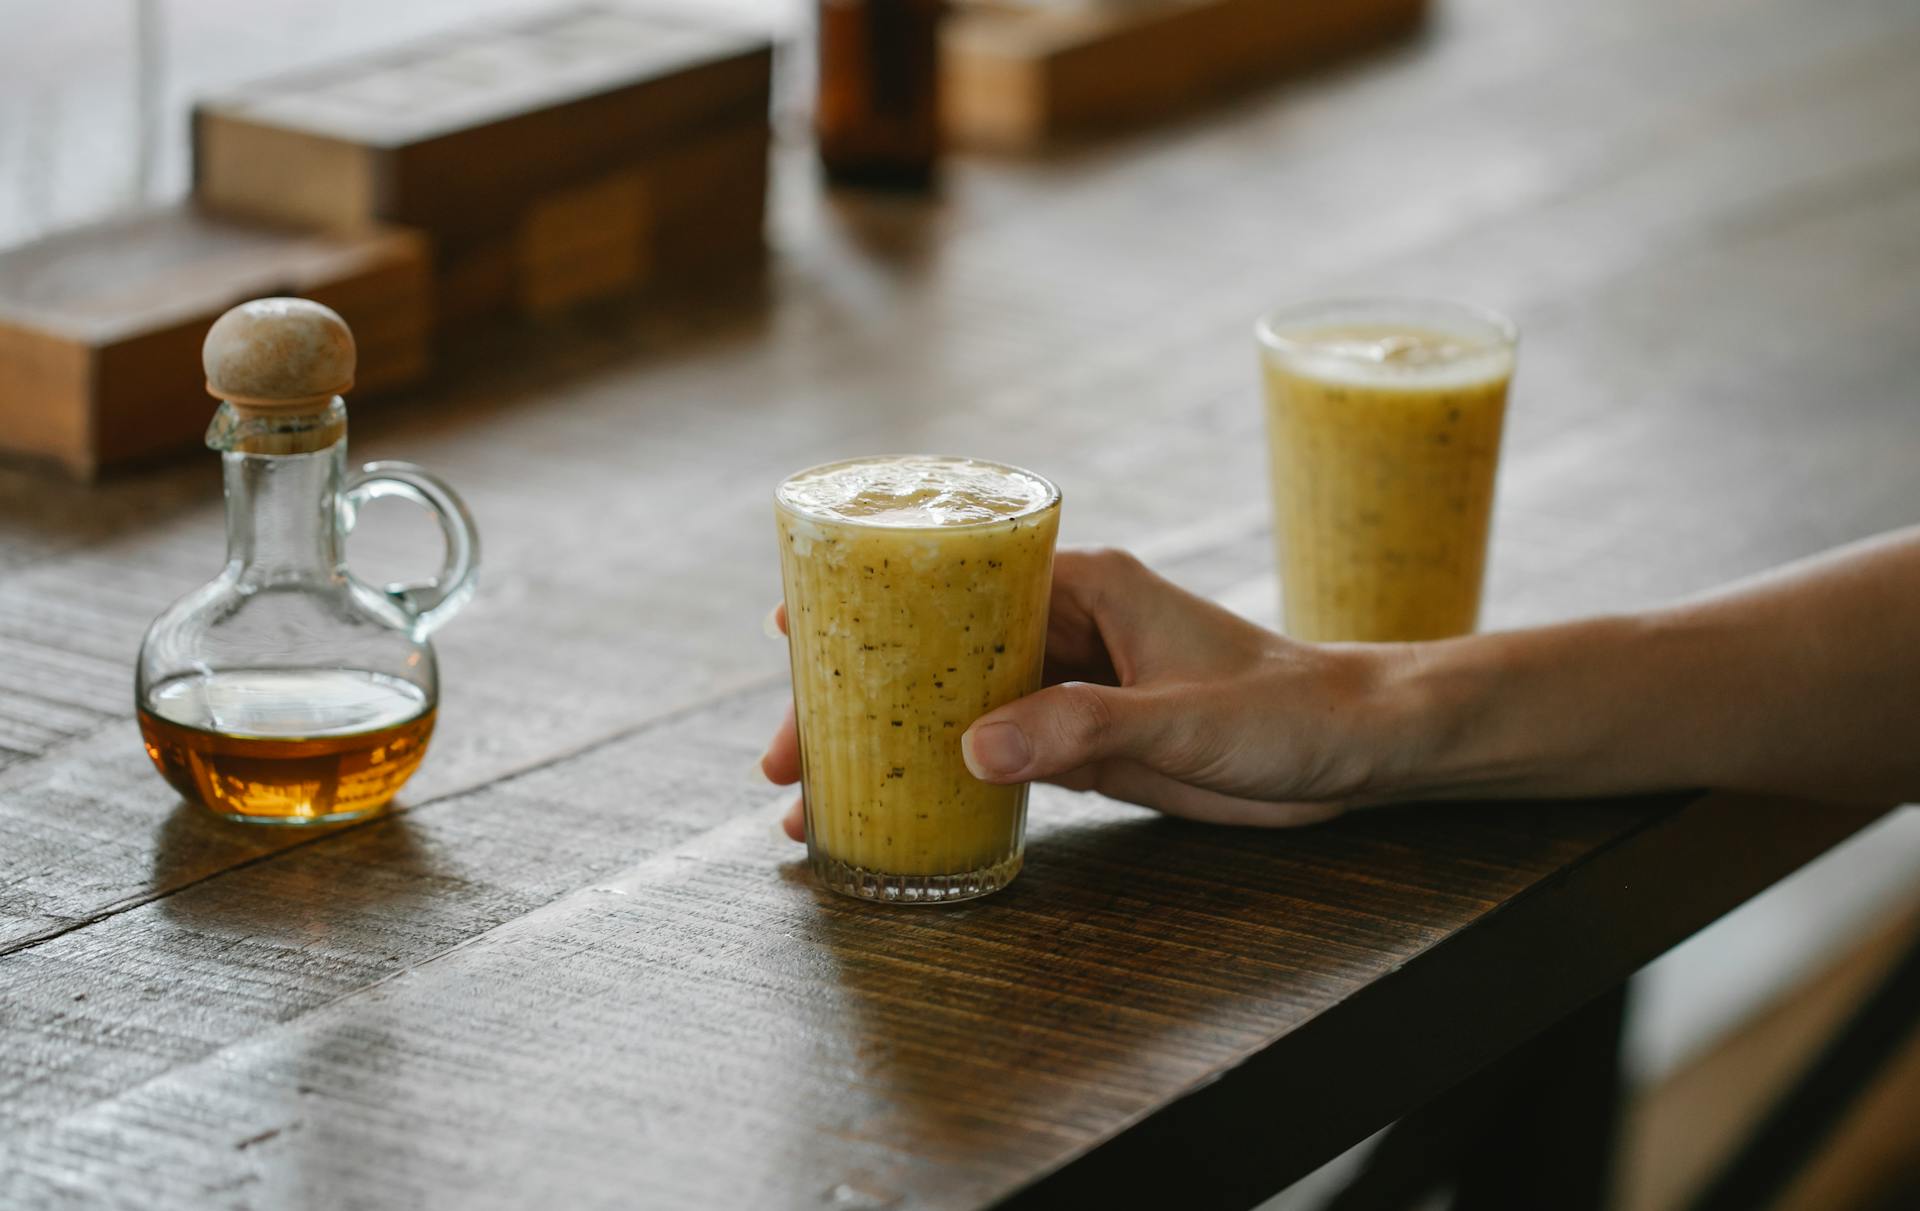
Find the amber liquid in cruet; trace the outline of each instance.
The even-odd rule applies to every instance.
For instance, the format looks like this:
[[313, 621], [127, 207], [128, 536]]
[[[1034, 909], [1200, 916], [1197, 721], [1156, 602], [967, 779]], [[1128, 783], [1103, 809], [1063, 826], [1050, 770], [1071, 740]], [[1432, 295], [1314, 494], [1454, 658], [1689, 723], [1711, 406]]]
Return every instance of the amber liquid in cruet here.
[[139, 705], [138, 719], [147, 752], [164, 777], [183, 796], [222, 814], [262, 822], [305, 823], [359, 815], [385, 805], [419, 766], [434, 727], [435, 711], [421, 690], [407, 681], [375, 673], [343, 669], [232, 670], [177, 677], [156, 685]]

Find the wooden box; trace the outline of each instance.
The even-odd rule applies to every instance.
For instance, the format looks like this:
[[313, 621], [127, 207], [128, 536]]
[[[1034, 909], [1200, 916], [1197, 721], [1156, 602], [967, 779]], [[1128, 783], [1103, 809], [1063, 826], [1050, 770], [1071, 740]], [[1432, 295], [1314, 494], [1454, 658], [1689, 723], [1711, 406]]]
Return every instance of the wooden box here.
[[416, 226], [434, 241], [442, 322], [514, 307], [533, 312], [651, 284], [676, 269], [757, 259], [762, 241], [772, 44], [761, 36], [608, 6], [556, 10], [253, 85], [197, 107], [194, 124], [196, 196], [216, 211], [348, 231], [374, 220]]
[[1402, 35], [1423, 20], [1428, 0], [1088, 0], [1080, 4], [1027, 5], [971, 0], [948, 23], [942, 34], [943, 120], [950, 139], [963, 146], [1025, 150], [1059, 137], [1161, 117], [1213, 97]]
[[495, 228], [442, 235], [437, 244], [438, 311], [443, 324], [510, 310], [538, 315], [592, 298], [677, 282], [694, 275], [759, 263], [764, 251], [763, 229], [769, 143], [766, 122], [739, 125], [658, 153], [640, 164], [534, 197]]
[[78, 478], [91, 478], [110, 466], [141, 461], [193, 446], [202, 436], [217, 402], [207, 395], [199, 350], [207, 328], [224, 310], [251, 297], [301, 295], [336, 308], [353, 328], [360, 356], [355, 396], [415, 381], [427, 370], [431, 330], [429, 260], [423, 239], [403, 231], [371, 227], [352, 234], [316, 234], [213, 218], [185, 206], [78, 228], [0, 254], [0, 451], [56, 463]]

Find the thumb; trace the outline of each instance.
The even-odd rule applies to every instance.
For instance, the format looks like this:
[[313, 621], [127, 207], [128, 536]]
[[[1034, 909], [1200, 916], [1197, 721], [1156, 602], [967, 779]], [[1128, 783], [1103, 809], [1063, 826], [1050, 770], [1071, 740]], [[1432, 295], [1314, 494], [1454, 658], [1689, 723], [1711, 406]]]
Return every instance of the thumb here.
[[961, 736], [961, 750], [968, 769], [979, 780], [994, 783], [1015, 783], [1050, 778], [1108, 757], [1127, 757], [1153, 766], [1169, 745], [1178, 722], [1140, 691], [1072, 681], [1047, 688], [983, 715]]

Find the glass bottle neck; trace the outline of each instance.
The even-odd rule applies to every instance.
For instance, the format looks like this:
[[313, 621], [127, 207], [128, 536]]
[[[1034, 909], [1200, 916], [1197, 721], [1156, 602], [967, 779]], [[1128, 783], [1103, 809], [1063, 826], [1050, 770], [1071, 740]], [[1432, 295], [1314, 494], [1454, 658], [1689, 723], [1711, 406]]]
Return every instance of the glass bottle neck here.
[[226, 507], [229, 571], [243, 581], [257, 584], [318, 583], [336, 578], [344, 569], [343, 535], [338, 512], [344, 473], [345, 429], [343, 414], [325, 428], [244, 421], [225, 425], [217, 418], [208, 443], [222, 450]]

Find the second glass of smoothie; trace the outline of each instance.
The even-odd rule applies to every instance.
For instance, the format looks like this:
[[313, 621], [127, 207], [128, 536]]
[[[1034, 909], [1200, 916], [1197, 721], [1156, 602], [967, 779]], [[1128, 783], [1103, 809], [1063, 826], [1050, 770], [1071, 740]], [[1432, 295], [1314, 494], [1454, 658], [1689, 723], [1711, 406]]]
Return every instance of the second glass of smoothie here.
[[1498, 456], [1515, 350], [1515, 328], [1498, 314], [1458, 304], [1405, 301], [1319, 302], [1273, 312], [1258, 324], [1267, 401], [1277, 542], [1286, 633], [1306, 641], [1416, 641], [1473, 631], [1478, 620]]
[[1022, 865], [1027, 787], [984, 784], [972, 777], [961, 758], [960, 737], [978, 716], [1040, 688], [1060, 495], [1049, 481], [1019, 468], [975, 460], [927, 456], [885, 456], [831, 464], [798, 473], [779, 486], [776, 502], [811, 866], [826, 887], [861, 898], [900, 903], [938, 903], [975, 898], [1007, 885]]

